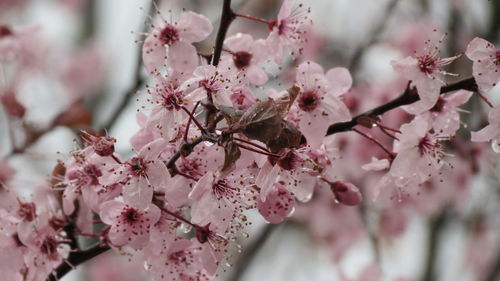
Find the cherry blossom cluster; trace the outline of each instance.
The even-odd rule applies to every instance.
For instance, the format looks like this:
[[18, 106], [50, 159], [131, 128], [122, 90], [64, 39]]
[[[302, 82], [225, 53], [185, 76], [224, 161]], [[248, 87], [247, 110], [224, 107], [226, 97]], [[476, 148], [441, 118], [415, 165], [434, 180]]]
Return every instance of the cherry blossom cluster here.
[[[482, 38], [472, 39], [464, 53], [472, 62], [472, 77], [452, 84], [445, 83], [445, 76], [455, 75], [443, 69], [461, 56], [440, 58], [440, 48], [443, 38], [428, 40], [415, 54], [392, 62], [405, 92], [393, 102], [363, 113], [348, 69], [339, 66], [326, 70], [316, 61], [300, 59], [312, 23], [309, 8], [289, 0], [284, 0], [276, 19], [266, 20], [225, 10], [227, 22], [240, 18], [257, 21], [269, 32], [266, 38], [255, 39], [251, 34], [239, 33], [223, 38], [210, 55], [198, 50], [195, 43], [205, 41], [215, 30], [207, 17], [192, 11], [181, 11], [168, 20], [159, 15], [145, 39], [142, 48], [142, 60], [150, 81], [141, 95], [147, 105], [137, 113], [138, 130], [129, 141], [134, 155], [126, 157], [115, 151], [116, 138], [88, 129], [80, 132], [81, 145], [55, 167], [50, 181], [41, 183], [28, 201], [11, 186], [14, 170], [4, 161], [0, 162], [0, 243], [2, 262], [0, 271], [6, 280], [42, 280], [61, 276], [61, 266], [71, 262], [78, 248], [78, 237], [92, 237], [98, 240], [96, 253], [110, 249], [138, 261], [154, 280], [213, 280], [240, 250], [238, 240], [246, 236], [245, 229], [251, 223], [247, 214], [257, 211], [268, 223], [277, 224], [292, 216], [297, 208], [295, 219], [309, 225], [316, 236], [330, 243], [336, 260], [362, 233], [362, 223], [354, 207], [365, 201], [374, 201], [384, 205], [380, 220], [381, 230], [393, 234], [401, 230], [402, 212], [390, 212], [404, 202], [430, 212], [458, 199], [461, 193], [447, 190], [442, 182], [445, 177], [463, 187], [467, 166], [448, 152], [449, 145], [460, 146], [454, 138], [462, 126], [461, 107], [475, 94], [492, 107], [488, 115], [488, 124], [471, 135], [472, 142], [490, 142], [495, 153], [500, 153], [500, 107], [490, 103], [486, 95], [500, 80], [500, 51]], [[20, 71], [38, 61], [32, 41], [37, 30], [14, 30], [7, 26], [0, 26], [0, 59], [13, 61]], [[75, 93], [71, 104], [79, 105], [83, 95], [97, 84], [89, 69], [81, 69], [78, 61], [68, 66], [63, 79]], [[16, 99], [15, 83], [0, 93], [1, 100], [13, 118], [23, 118], [25, 107]], [[295, 64], [287, 85], [273, 83], [274, 77], [266, 70], [269, 65], [280, 65]], [[400, 106], [404, 107], [392, 121], [383, 113]], [[66, 121], [75, 108], [69, 107], [68, 111], [53, 122], [58, 125]], [[335, 133], [353, 131], [363, 141]], [[91, 54], [83, 54], [81, 61], [96, 58]]]

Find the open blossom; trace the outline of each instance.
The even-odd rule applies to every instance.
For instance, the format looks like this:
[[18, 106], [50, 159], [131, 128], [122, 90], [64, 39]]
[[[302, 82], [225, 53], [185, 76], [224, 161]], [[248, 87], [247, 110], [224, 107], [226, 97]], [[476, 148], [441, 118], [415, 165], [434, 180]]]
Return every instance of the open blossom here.
[[413, 179], [419, 184], [424, 182], [437, 172], [443, 164], [444, 150], [442, 143], [444, 139], [440, 133], [429, 133], [430, 125], [428, 121], [422, 118], [417, 117], [411, 122], [402, 126], [399, 136], [400, 141], [395, 144], [395, 150], [397, 154], [392, 163], [389, 173], [396, 178], [396, 184], [399, 186], [404, 186]]
[[475, 37], [469, 44], [465, 53], [467, 57], [473, 61], [473, 75], [478, 86], [481, 91], [488, 91], [494, 87], [500, 80], [500, 50], [496, 49], [493, 44], [483, 39]]
[[[274, 54], [273, 58], [276, 63], [281, 64], [283, 54], [283, 50], [285, 47], [289, 47], [293, 48], [304, 39], [304, 34], [307, 28], [309, 9], [305, 9], [302, 4], [294, 5], [293, 0], [284, 0], [281, 7], [276, 20], [272, 21], [271, 24], [272, 30], [267, 39], [266, 39], [268, 47]], [[293, 52], [299, 52], [299, 50], [293, 50]]]
[[230, 97], [232, 90], [240, 85], [242, 81], [237, 79], [233, 73], [211, 65], [204, 65], [196, 68], [193, 73], [194, 77], [187, 80], [181, 85], [181, 89], [193, 96], [202, 96], [204, 97], [211, 96], [216, 107], [225, 106], [231, 106], [232, 104]]
[[151, 96], [151, 102], [154, 105], [151, 111], [151, 113], [146, 124], [146, 128], [154, 132], [159, 132], [158, 135], [168, 140], [172, 140], [177, 136], [180, 125], [189, 117], [184, 110], [187, 109], [190, 111], [192, 106], [197, 102], [205, 98], [206, 98], [201, 91], [193, 91], [189, 93], [179, 87], [182, 80], [174, 75], [169, 75], [169, 78], [158, 77], [153, 89], [148, 90]]
[[458, 107], [466, 103], [472, 95], [473, 93], [465, 90], [461, 90], [449, 95], [439, 97], [437, 102], [434, 107], [427, 111], [421, 114], [421, 117], [427, 119], [432, 125], [433, 130], [443, 135], [455, 135], [456, 131], [459, 129], [461, 124], [459, 112], [460, 109]]
[[306, 138], [309, 145], [313, 148], [315, 148], [321, 145], [329, 125], [339, 122], [349, 121], [351, 117], [350, 113], [346, 105], [341, 101], [339, 97], [347, 92], [350, 88], [352, 84], [352, 79], [348, 70], [344, 68], [334, 68], [328, 71], [325, 75], [322, 67], [314, 62], [308, 61], [301, 64], [297, 69], [296, 80], [296, 84], [300, 89], [296, 102], [298, 107], [299, 128]]
[[227, 50], [230, 52], [230, 56], [224, 56], [221, 62], [221, 66], [233, 67], [235, 71], [239, 71], [239, 76], [244, 76], [244, 79], [250, 83], [256, 85], [263, 85], [268, 79], [266, 72], [256, 64], [263, 62], [267, 58], [269, 51], [265, 42], [263, 39], [254, 40], [251, 35], [239, 33], [228, 38], [223, 42], [227, 46]]
[[459, 56], [444, 58], [438, 57], [439, 50], [437, 46], [433, 45], [430, 40], [427, 43], [427, 47], [422, 54], [415, 56], [410, 56], [396, 61], [392, 61], [392, 66], [406, 79], [412, 81], [412, 83], [417, 89], [420, 100], [413, 104], [411, 108], [409, 108], [412, 114], [417, 114], [430, 109], [437, 103], [440, 93], [440, 89], [445, 84], [442, 80], [441, 75], [446, 74], [451, 74], [442, 70], [441, 68], [449, 64], [458, 58]]
[[245, 202], [245, 198], [250, 198], [251, 194], [249, 188], [252, 177], [247, 170], [241, 170], [225, 176], [220, 173], [209, 172], [200, 178], [188, 196], [192, 201], [192, 207], [191, 211], [192, 221], [198, 224], [204, 224], [211, 223], [225, 229], [233, 217], [238, 215], [248, 206]]
[[500, 106], [496, 106], [489, 112], [488, 117], [489, 125], [488, 125], [479, 131], [471, 133], [471, 140], [475, 142], [484, 142], [491, 141], [492, 148], [496, 153], [500, 153]]
[[203, 269], [202, 259], [203, 247], [194, 239], [189, 240], [183, 238], [177, 237], [174, 239], [163, 239], [164, 246], [160, 249], [158, 253], [148, 257], [148, 262], [151, 266], [151, 271], [153, 272], [156, 281], [163, 281], [170, 280], [174, 281], [179, 280], [199, 280], [208, 281], [213, 279]]
[[148, 204], [145, 208], [136, 208], [128, 204], [113, 200], [102, 204], [100, 213], [100, 217], [103, 222], [111, 226], [108, 237], [113, 246], [118, 246], [116, 247], [127, 245], [133, 248], [138, 249], [144, 247], [149, 240], [150, 228], [159, 220], [161, 211], [158, 207], [152, 204]]
[[164, 64], [164, 60], [167, 59], [171, 67], [180, 72], [191, 72], [198, 64], [198, 57], [196, 49], [191, 43], [202, 41], [211, 33], [213, 28], [211, 22], [205, 17], [190, 11], [181, 14], [179, 21], [171, 23], [164, 20], [162, 24], [154, 27], [145, 40], [143, 47], [143, 60], [147, 71], [152, 74], [156, 74]]
[[100, 180], [101, 184], [108, 186], [116, 184], [123, 184], [123, 196], [126, 202], [138, 208], [143, 208], [151, 202], [153, 196], [154, 190], [159, 188], [170, 179], [169, 174], [163, 162], [159, 157], [164, 147], [165, 142], [161, 139], [157, 139], [144, 147], [139, 151], [138, 155], [121, 164], [117, 164], [108, 172], [102, 176]]

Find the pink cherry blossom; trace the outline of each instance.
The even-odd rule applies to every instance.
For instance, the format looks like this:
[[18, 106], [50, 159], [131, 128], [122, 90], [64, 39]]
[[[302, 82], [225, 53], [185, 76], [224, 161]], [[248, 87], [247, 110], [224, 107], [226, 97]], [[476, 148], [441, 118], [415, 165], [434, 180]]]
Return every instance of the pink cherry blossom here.
[[213, 28], [211, 22], [204, 16], [190, 11], [181, 14], [178, 21], [174, 22], [169, 22], [162, 18], [163, 23], [154, 27], [145, 40], [143, 48], [143, 60], [147, 71], [152, 74], [156, 74], [164, 64], [164, 58], [168, 60], [171, 67], [180, 72], [191, 72], [198, 64], [198, 58], [197, 51], [191, 43], [202, 41], [211, 33]]
[[226, 71], [211, 65], [207, 65], [205, 66], [200, 66], [195, 69], [193, 73], [194, 77], [185, 81], [181, 86], [182, 90], [190, 93], [190, 95], [197, 96], [212, 97], [215, 107], [228, 106], [232, 106], [232, 103], [230, 99], [230, 95], [233, 89], [239, 86], [243, 82], [236, 78], [234, 73]]
[[267, 195], [266, 200], [264, 201], [257, 200], [257, 207], [259, 211], [262, 215], [268, 222], [276, 224], [281, 222], [287, 217], [291, 216], [294, 210], [295, 200], [290, 192], [284, 185], [285, 184], [279, 182], [273, 185], [273, 186]]
[[336, 182], [330, 183], [331, 189], [334, 195], [336, 200], [340, 203], [349, 206], [353, 206], [357, 205], [361, 202], [362, 196], [358, 188], [354, 185], [352, 183], [340, 181], [334, 181]]
[[500, 50], [496, 49], [493, 44], [483, 39], [476, 37], [469, 44], [465, 53], [467, 57], [473, 61], [473, 75], [480, 90], [486, 92], [492, 89], [500, 80]]
[[170, 177], [165, 165], [159, 157], [164, 147], [165, 142], [161, 139], [157, 139], [144, 147], [139, 151], [138, 155], [123, 163], [117, 164], [105, 175], [100, 180], [101, 184], [106, 185], [123, 184], [123, 196], [126, 202], [138, 208], [144, 208], [151, 202], [154, 190], [159, 188], [169, 181]]
[[432, 174], [437, 172], [444, 163], [443, 159], [445, 155], [442, 143], [444, 136], [437, 133], [428, 133], [430, 126], [429, 122], [421, 118], [416, 117], [410, 124], [404, 124], [401, 128], [400, 140], [396, 146], [397, 155], [392, 163], [391, 168], [389, 173], [393, 176], [397, 178], [397, 185], [404, 186], [406, 181], [414, 178], [417, 183], [422, 183], [429, 179]]
[[239, 33], [227, 38], [224, 42], [231, 56], [224, 56], [220, 66], [226, 66], [236, 68], [236, 71], [240, 71], [239, 76], [243, 76], [245, 80], [254, 85], [263, 85], [268, 79], [266, 72], [256, 64], [263, 62], [268, 57], [269, 51], [267, 48], [266, 42], [262, 39], [254, 40], [251, 35]]
[[161, 211], [158, 207], [152, 204], [148, 204], [145, 208], [138, 209], [128, 204], [114, 200], [102, 203], [100, 214], [101, 220], [112, 227], [108, 233], [108, 237], [113, 246], [119, 247], [127, 245], [135, 249], [143, 248], [147, 243], [149, 239], [150, 228], [159, 220]]
[[[309, 9], [305, 9], [302, 4], [294, 5], [293, 0], [284, 0], [281, 7], [276, 20], [272, 21], [271, 24], [272, 30], [267, 39], [268, 48], [273, 51], [274, 54], [273, 58], [276, 63], [281, 64], [283, 55], [283, 49], [286, 47], [294, 48], [295, 45], [303, 40], [305, 31], [307, 29]], [[298, 55], [293, 52], [299, 52], [299, 50], [294, 49], [291, 55]]]
[[473, 93], [469, 91], [461, 90], [453, 94], [441, 97], [439, 97], [437, 102], [434, 107], [427, 111], [422, 114], [422, 118], [427, 119], [432, 125], [434, 131], [439, 133], [443, 135], [455, 135], [456, 131], [459, 129], [461, 124], [459, 112], [461, 110], [457, 107], [466, 103], [472, 95]]
[[185, 111], [186, 110], [191, 111], [191, 107], [197, 102], [207, 97], [200, 91], [193, 91], [189, 94], [179, 87], [182, 80], [180, 80], [174, 75], [170, 75], [168, 79], [162, 77], [158, 77], [153, 89], [148, 91], [151, 96], [151, 103], [154, 105], [146, 125], [146, 129], [152, 131], [159, 132], [158, 135], [168, 140], [174, 139], [179, 133], [178, 129], [189, 117]]
[[451, 63], [460, 56], [455, 56], [447, 58], [442, 58], [438, 57], [439, 50], [437, 46], [431, 43], [431, 39], [427, 43], [426, 48], [422, 54], [415, 56], [410, 56], [396, 61], [392, 61], [392, 65], [396, 71], [400, 73], [406, 79], [412, 82], [415, 86], [418, 92], [420, 99], [409, 109], [414, 115], [430, 109], [437, 103], [440, 93], [440, 89], [445, 84], [442, 80], [441, 75], [446, 74], [451, 75], [440, 68]]
[[500, 106], [496, 106], [489, 112], [488, 117], [489, 125], [488, 125], [479, 131], [471, 133], [471, 140], [474, 142], [484, 142], [491, 141], [492, 148], [496, 153], [500, 153]]
[[297, 68], [296, 81], [296, 85], [300, 88], [300, 92], [297, 98], [299, 128], [306, 138], [309, 145], [313, 148], [319, 147], [325, 135], [329, 125], [338, 122], [350, 121], [351, 117], [350, 113], [346, 105], [338, 98], [349, 90], [352, 84], [352, 79], [347, 69], [341, 68], [334, 68], [328, 71], [325, 75], [322, 67], [314, 62], [308, 61], [303, 63]]

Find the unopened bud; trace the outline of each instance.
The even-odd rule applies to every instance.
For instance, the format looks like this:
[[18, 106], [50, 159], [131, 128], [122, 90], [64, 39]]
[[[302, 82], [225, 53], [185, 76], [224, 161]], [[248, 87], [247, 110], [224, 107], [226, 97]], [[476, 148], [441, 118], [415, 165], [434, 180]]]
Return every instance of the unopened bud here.
[[356, 186], [351, 183], [342, 181], [336, 181], [330, 184], [331, 189], [337, 201], [342, 204], [350, 206], [354, 206], [359, 204], [362, 200], [362, 196], [359, 190]]

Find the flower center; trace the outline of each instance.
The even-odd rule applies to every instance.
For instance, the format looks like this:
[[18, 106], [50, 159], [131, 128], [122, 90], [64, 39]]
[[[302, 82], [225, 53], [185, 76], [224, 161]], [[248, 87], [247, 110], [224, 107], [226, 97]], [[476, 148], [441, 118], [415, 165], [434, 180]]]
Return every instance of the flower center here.
[[210, 94], [216, 93], [218, 89], [216, 84], [215, 84], [213, 80], [206, 79], [199, 81], [199, 86], [202, 87]]
[[249, 66], [253, 55], [248, 52], [244, 51], [240, 51], [233, 54], [233, 59], [234, 63], [238, 69], [242, 69]]
[[128, 163], [128, 164], [133, 175], [145, 177], [146, 175], [147, 169], [147, 165], [143, 158], [137, 157], [133, 157]]
[[312, 111], [317, 108], [318, 105], [320, 100], [319, 99], [318, 95], [312, 91], [308, 91], [310, 92], [301, 93], [299, 98], [298, 103], [300, 109], [307, 112]]
[[426, 154], [428, 155], [432, 155], [434, 152], [434, 151], [438, 146], [438, 144], [434, 142], [430, 135], [427, 134], [427, 135], [423, 137], [420, 141], [418, 145], [419, 151], [422, 156]]
[[49, 259], [53, 260], [57, 260], [58, 256], [57, 249], [58, 245], [58, 241], [51, 236], [47, 236], [40, 246], [40, 251], [47, 256], [48, 256]]
[[114, 152], [114, 144], [116, 141], [114, 138], [110, 137], [98, 137], [98, 139], [93, 142], [93, 148], [96, 153], [97, 154], [101, 156], [109, 156], [113, 154]]
[[87, 184], [92, 185], [99, 185], [99, 183], [98, 178], [102, 176], [102, 173], [100, 169], [99, 169], [94, 165], [89, 165], [85, 166], [83, 171], [86, 179]]
[[170, 24], [168, 25], [162, 29], [161, 33], [160, 31], [159, 39], [162, 43], [167, 45], [171, 45], [179, 40], [179, 34], [177, 28]]
[[500, 66], [500, 50], [496, 50], [496, 55], [495, 64], [498, 66]]
[[13, 34], [10, 28], [4, 25], [0, 25], [0, 38], [1, 38], [12, 35]]
[[169, 255], [168, 260], [177, 265], [183, 264], [187, 264], [191, 263], [188, 261], [189, 255], [190, 257], [189, 252], [182, 250], [183, 251], [178, 251], [173, 253]]
[[179, 110], [181, 109], [182, 101], [182, 96], [183, 96], [182, 92], [178, 91], [173, 91], [171, 92], [166, 92], [166, 93], [163, 97], [163, 106], [169, 110]]
[[220, 180], [218, 181], [212, 185], [212, 190], [215, 195], [216, 195], [217, 199], [220, 199], [224, 197], [230, 197], [233, 195], [234, 195], [235, 188], [228, 185], [226, 181], [224, 180]]
[[128, 224], [133, 224], [139, 221], [141, 217], [141, 215], [135, 208], [129, 207], [125, 209], [124, 209], [122, 213], [122, 217], [124, 222]]
[[25, 221], [29, 222], [33, 221], [36, 215], [36, 207], [34, 203], [33, 202], [29, 203], [24, 203], [20, 202], [19, 208], [18, 211], [18, 215]]
[[437, 61], [436, 57], [429, 55], [418, 56], [418, 66], [421, 72], [425, 73], [426, 74], [432, 74], [437, 68]]

